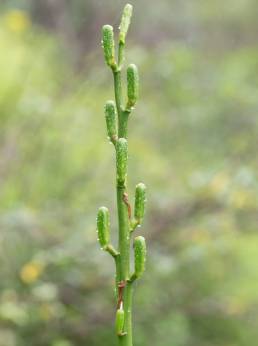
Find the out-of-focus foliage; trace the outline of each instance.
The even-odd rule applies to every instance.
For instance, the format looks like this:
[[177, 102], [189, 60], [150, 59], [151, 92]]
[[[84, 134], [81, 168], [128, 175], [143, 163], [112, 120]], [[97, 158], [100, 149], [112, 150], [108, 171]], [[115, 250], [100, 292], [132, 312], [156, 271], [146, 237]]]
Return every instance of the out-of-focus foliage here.
[[[134, 305], [136, 346], [250, 346], [257, 340], [258, 240], [258, 195], [256, 147], [258, 132], [258, 63], [258, 48], [253, 44], [257, 29], [255, 18], [256, 1], [172, 1], [150, 2], [143, 17], [141, 10], [146, 2], [136, 5], [134, 29], [131, 34], [134, 49], [128, 52], [128, 63], [132, 57], [139, 67], [141, 80], [141, 100], [130, 124], [130, 189], [132, 195], [137, 177], [142, 177], [148, 187], [148, 207], [144, 229], [149, 246], [146, 274], [138, 287]], [[39, 21], [31, 1], [3, 1], [0, 22], [0, 187], [0, 346], [45, 346], [114, 345], [114, 303], [112, 287], [113, 264], [106, 254], [99, 253], [95, 228], [95, 211], [101, 202], [110, 207], [113, 225], [115, 220], [114, 165], [113, 153], [106, 139], [103, 105], [111, 96], [111, 77], [106, 71], [99, 42], [100, 25], [109, 20], [108, 14], [122, 6], [120, 1], [110, 1], [110, 7], [106, 14], [102, 1], [77, 2], [65, 11], [73, 18], [82, 18], [81, 5], [87, 19], [82, 26], [95, 22], [89, 11], [97, 7], [95, 33], [97, 50], [87, 51], [80, 59], [80, 66], [73, 66], [70, 61], [71, 53], [56, 36], [35, 25]]]

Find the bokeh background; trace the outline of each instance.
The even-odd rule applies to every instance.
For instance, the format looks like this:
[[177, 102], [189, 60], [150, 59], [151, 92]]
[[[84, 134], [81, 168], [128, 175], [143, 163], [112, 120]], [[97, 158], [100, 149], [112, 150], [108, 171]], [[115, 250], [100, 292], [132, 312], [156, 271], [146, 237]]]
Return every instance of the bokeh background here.
[[[130, 121], [130, 143], [129, 192], [132, 200], [135, 183], [143, 180], [148, 188], [148, 206], [144, 226], [136, 232], [145, 236], [148, 244], [147, 272], [137, 284], [134, 302], [135, 346], [257, 346], [258, 334], [258, 185], [257, 181], [258, 91], [257, 0], [149, 0], [131, 1], [135, 11], [127, 41], [126, 62], [138, 64], [141, 80], [140, 99]], [[114, 152], [107, 140], [103, 112], [104, 101], [113, 97], [112, 76], [103, 59], [100, 41], [101, 25], [109, 23], [117, 29], [125, 1], [111, 0], [2, 0], [0, 4], [0, 270], [0, 346], [115, 346], [113, 321], [115, 312], [113, 287], [114, 265], [109, 255], [100, 251], [95, 230], [96, 211], [99, 206], [105, 205], [111, 210], [114, 244], [117, 230], [114, 183]]]

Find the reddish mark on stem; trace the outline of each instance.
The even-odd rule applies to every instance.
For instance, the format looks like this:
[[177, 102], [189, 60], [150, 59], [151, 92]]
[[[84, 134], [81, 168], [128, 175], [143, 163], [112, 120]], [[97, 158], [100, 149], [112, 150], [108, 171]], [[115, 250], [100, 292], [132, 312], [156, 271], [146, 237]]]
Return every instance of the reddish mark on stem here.
[[127, 207], [128, 212], [128, 216], [130, 220], [131, 218], [131, 207], [129, 202], [128, 195], [125, 191], [123, 194], [123, 200]]
[[118, 298], [117, 307], [118, 309], [122, 306], [123, 302], [123, 291], [126, 285], [126, 281], [122, 281], [118, 283]]

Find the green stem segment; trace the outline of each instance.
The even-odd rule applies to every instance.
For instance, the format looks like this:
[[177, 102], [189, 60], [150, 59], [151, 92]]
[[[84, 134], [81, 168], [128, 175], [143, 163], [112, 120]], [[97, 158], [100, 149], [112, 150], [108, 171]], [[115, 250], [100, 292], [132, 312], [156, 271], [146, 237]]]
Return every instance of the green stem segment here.
[[118, 117], [118, 137], [121, 138], [127, 138], [127, 129], [128, 119], [130, 112], [131, 111], [125, 110], [123, 108], [122, 92], [121, 75], [121, 71], [119, 70], [115, 70], [117, 71], [113, 71], [114, 81], [114, 87], [116, 104]]
[[129, 226], [128, 211], [125, 203], [124, 202], [124, 198], [126, 191], [125, 186], [121, 186], [117, 185], [117, 205], [118, 213], [119, 235], [119, 242], [120, 264], [120, 281], [125, 281], [129, 279], [129, 263], [130, 243], [129, 230]]
[[124, 329], [125, 333], [123, 336], [119, 336], [119, 346], [133, 346], [132, 331], [132, 302], [133, 288], [133, 284], [129, 282], [128, 282], [124, 290], [123, 305], [125, 316], [124, 325]]

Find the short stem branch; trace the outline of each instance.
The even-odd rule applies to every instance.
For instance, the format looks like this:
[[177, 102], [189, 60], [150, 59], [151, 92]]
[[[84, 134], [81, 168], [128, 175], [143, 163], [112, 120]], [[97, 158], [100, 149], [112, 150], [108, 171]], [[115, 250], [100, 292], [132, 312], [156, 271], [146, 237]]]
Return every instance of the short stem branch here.
[[104, 250], [111, 254], [111, 256], [115, 258], [116, 257], [119, 255], [119, 252], [116, 251], [114, 247], [110, 244], [109, 244], [105, 246]]

